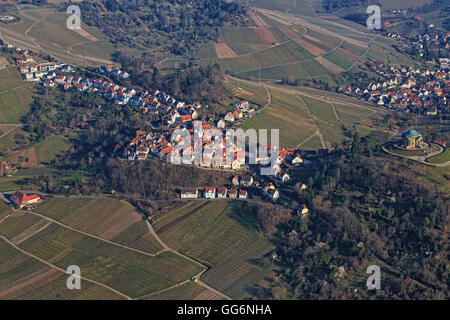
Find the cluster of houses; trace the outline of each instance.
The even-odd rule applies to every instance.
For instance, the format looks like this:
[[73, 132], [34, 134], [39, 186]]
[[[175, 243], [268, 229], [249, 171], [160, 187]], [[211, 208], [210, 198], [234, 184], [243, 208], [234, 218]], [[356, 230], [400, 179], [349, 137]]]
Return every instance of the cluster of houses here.
[[417, 69], [413, 67], [399, 67], [387, 65], [381, 62], [373, 65], [374, 71], [386, 80], [378, 82], [372, 82], [365, 88], [355, 87], [340, 88], [339, 90], [349, 95], [362, 97], [367, 101], [382, 106], [399, 111], [408, 112], [414, 112], [429, 115], [436, 115], [441, 112], [445, 112], [448, 104], [447, 96], [450, 91], [450, 72], [449, 68], [432, 70], [424, 69]]
[[[416, 48], [417, 52], [420, 57], [424, 57], [425, 51], [424, 53], [426, 43], [424, 42], [430, 43], [434, 48], [438, 49], [446, 50], [450, 49], [450, 32], [445, 33], [443, 32], [439, 32], [437, 29], [436, 32], [430, 35], [428, 34], [422, 35], [418, 35], [417, 38], [412, 40], [410, 45]], [[429, 27], [433, 28], [434, 26], [431, 24]]]
[[21, 73], [25, 80], [32, 81], [37, 81], [46, 79], [51, 80], [55, 78], [57, 73], [53, 72], [61, 68], [62, 71], [66, 71], [70, 69], [70, 67], [64, 64], [53, 62], [49, 62], [39, 63], [35, 60], [37, 60], [37, 54], [29, 51], [25, 49], [22, 56], [16, 58], [16, 62]]
[[225, 187], [220, 188], [208, 187], [201, 191], [200, 193], [198, 189], [192, 190], [187, 190], [181, 191], [181, 199], [197, 199], [201, 197], [201, 196], [206, 199], [248, 199], [248, 192], [242, 189], [238, 190], [237, 188], [229, 189]]
[[124, 71], [123, 71], [119, 68], [115, 67], [111, 65], [107, 65], [109, 66], [102, 66], [98, 68], [98, 72], [103, 73], [107, 73], [105, 74], [110, 75], [121, 79], [125, 79], [129, 77], [130, 76], [128, 72]]

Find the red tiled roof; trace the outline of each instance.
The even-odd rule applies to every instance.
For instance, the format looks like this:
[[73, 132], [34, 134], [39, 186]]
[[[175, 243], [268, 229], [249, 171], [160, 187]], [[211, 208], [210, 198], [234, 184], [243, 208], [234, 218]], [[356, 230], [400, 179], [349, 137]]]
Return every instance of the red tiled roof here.
[[16, 193], [11, 196], [11, 197], [14, 201], [19, 207], [24, 205], [28, 202], [34, 200], [40, 199], [40, 197], [39, 196], [35, 194], [29, 195], [29, 196], [19, 191], [16, 192]]

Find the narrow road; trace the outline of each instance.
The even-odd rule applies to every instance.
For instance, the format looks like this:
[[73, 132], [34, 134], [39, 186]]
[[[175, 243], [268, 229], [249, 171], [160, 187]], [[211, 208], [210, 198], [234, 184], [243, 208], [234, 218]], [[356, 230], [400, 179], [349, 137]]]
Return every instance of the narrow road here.
[[[44, 260], [22, 249], [5, 237], [0, 235], [0, 239], [1, 239], [14, 248], [24, 254], [41, 262], [42, 263], [51, 267], [66, 274], [66, 270], [63, 269]], [[91, 279], [87, 278], [83, 276], [80, 276], [80, 279], [84, 280], [91, 283], [98, 285], [111, 291], [127, 299], [128, 300], [133, 300], [132, 298], [122, 293], [111, 287], [104, 284]]]

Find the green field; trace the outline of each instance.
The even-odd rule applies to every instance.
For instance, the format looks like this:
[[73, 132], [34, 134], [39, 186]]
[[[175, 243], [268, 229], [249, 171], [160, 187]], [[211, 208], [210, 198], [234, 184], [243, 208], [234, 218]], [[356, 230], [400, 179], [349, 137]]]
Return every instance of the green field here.
[[[86, 63], [93, 65], [104, 64], [110, 60], [112, 54], [115, 50], [112, 44], [108, 42], [105, 35], [97, 28], [88, 26], [82, 22], [82, 29], [95, 38], [87, 38], [73, 31], [69, 30], [66, 26], [67, 14], [61, 12], [55, 13], [48, 9], [41, 10], [34, 7], [23, 7], [20, 14], [21, 22], [11, 24], [6, 28], [2, 28], [2, 32], [5, 39], [9, 42], [23, 48], [31, 49], [37, 51], [44, 50], [59, 59], [75, 64], [79, 64], [84, 61], [82, 55], [86, 55]], [[29, 36], [31, 36], [38, 45], [31, 41]], [[26, 37], [26, 31], [33, 25]], [[69, 49], [73, 49], [72, 53]]]
[[272, 103], [267, 109], [248, 120], [244, 122], [241, 126], [244, 129], [254, 128], [255, 129], [279, 129], [280, 137], [280, 145], [286, 148], [290, 148], [294, 147], [311, 136], [316, 130], [313, 123], [301, 101], [294, 95], [283, 92], [275, 89], [271, 89], [272, 99]]
[[24, 131], [19, 128], [16, 128], [16, 129], [1, 137], [0, 140], [0, 152], [5, 152], [8, 150], [12, 150], [18, 147], [20, 147], [20, 143], [22, 140], [26, 143], [26, 138], [28, 135], [28, 133]]
[[348, 128], [349, 128], [355, 124], [363, 119], [367, 118], [367, 117], [372, 111], [363, 108], [359, 108], [355, 106], [350, 106], [338, 104], [335, 103], [335, 107], [338, 115], [343, 124]]
[[60, 136], [53, 135], [36, 144], [35, 145], [38, 163], [47, 164], [51, 162], [63, 153], [69, 150], [70, 146], [66, 139]]
[[31, 82], [24, 81], [20, 73], [16, 67], [11, 67], [0, 70], [0, 124], [2, 123], [13, 124], [20, 123], [22, 118], [28, 113], [30, 104], [32, 100], [32, 87], [33, 83]]
[[302, 98], [308, 106], [312, 113], [316, 121], [325, 140], [330, 148], [332, 143], [337, 143], [341, 142], [346, 138], [343, 134], [342, 130], [333, 112], [331, 104], [320, 100], [314, 99], [304, 96]]
[[[212, 201], [208, 203], [194, 204], [189, 209], [185, 208], [173, 214], [169, 213], [169, 218], [161, 218], [155, 222], [156, 229], [161, 238], [172, 247], [177, 249], [184, 253], [208, 264], [211, 268], [202, 279], [208, 284], [234, 298], [239, 299], [249, 296], [248, 290], [271, 272], [270, 268], [266, 268], [253, 262], [252, 259], [257, 259], [270, 252], [274, 248], [257, 230], [255, 222], [255, 211], [247, 202], [233, 201]], [[192, 212], [188, 217], [183, 217], [186, 211]]]
[[450, 161], [450, 151], [447, 147], [444, 152], [441, 154], [427, 159], [427, 162], [434, 164], [442, 164]]
[[113, 55], [116, 50], [110, 42], [106, 41], [96, 41], [94, 42], [89, 42], [78, 45], [72, 46], [72, 51], [77, 54], [82, 55], [90, 56], [101, 59], [107, 60], [111, 60]]

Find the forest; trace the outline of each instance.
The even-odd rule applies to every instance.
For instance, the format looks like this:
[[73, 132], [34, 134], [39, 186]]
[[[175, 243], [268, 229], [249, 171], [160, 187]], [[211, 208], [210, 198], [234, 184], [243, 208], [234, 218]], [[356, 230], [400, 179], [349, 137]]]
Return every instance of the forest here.
[[217, 39], [219, 28], [227, 23], [238, 25], [244, 21], [245, 11], [244, 7], [236, 3], [223, 0], [198, 0], [194, 1], [180, 0], [167, 0], [163, 1], [151, 0], [103, 0], [99, 1], [87, 0], [79, 4], [83, 13], [83, 21], [89, 25], [98, 27], [106, 33], [112, 43], [118, 46], [139, 49], [159, 48], [177, 55], [186, 55], [191, 53], [205, 41]]
[[[327, 299], [448, 299], [448, 249], [448, 233], [450, 206], [448, 195], [437, 192], [434, 185], [421, 184], [408, 178], [406, 169], [402, 169], [398, 162], [381, 155], [374, 138], [361, 138], [356, 135], [350, 145], [340, 150], [340, 156], [336, 162], [322, 165], [311, 177], [312, 186], [305, 196], [311, 213], [306, 218], [293, 215], [290, 219], [278, 209], [267, 210], [262, 220], [265, 231], [273, 234], [272, 239], [277, 245], [277, 254], [281, 281], [275, 282], [269, 287], [257, 287], [262, 298]], [[365, 272], [367, 267], [373, 264], [380, 265], [382, 273], [382, 289], [377, 291], [366, 291], [365, 282], [368, 276]]]
[[231, 97], [231, 92], [225, 85], [225, 77], [222, 69], [218, 64], [203, 66], [198, 66], [191, 64], [181, 64], [180, 67], [170, 72], [162, 73], [156, 64], [154, 55], [150, 54], [145, 54], [141, 57], [125, 52], [117, 52], [115, 58], [122, 66], [126, 70], [132, 75], [129, 82], [123, 84], [127, 85], [131, 83], [147, 89], [157, 89], [169, 93], [177, 99], [191, 103], [195, 101], [199, 101], [207, 103], [213, 103]]

